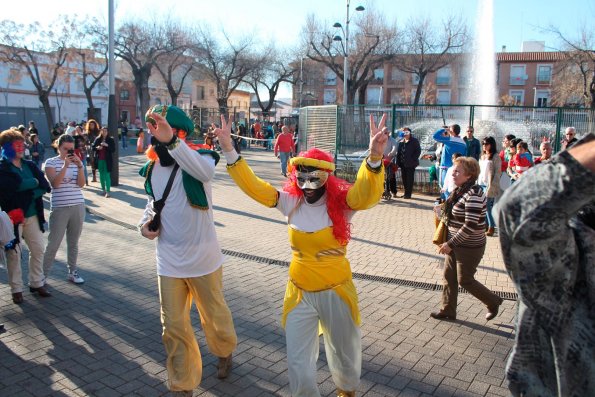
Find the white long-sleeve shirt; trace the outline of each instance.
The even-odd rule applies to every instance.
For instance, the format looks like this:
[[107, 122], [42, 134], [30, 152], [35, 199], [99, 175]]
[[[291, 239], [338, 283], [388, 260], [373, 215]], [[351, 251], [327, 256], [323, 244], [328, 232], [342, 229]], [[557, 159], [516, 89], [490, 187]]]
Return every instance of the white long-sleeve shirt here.
[[[222, 265], [224, 259], [216, 235], [212, 207], [212, 189], [211, 182], [215, 173], [215, 162], [211, 155], [201, 155], [187, 146], [183, 141], [178, 147], [169, 152], [179, 165], [172, 187], [161, 214], [161, 225], [160, 234], [156, 241], [157, 275], [181, 278], [197, 277], [212, 273]], [[182, 169], [203, 183], [209, 209], [203, 210], [191, 207], [184, 189], [182, 179]], [[152, 172], [151, 181], [154, 196], [158, 200], [162, 197], [168, 180], [174, 166], [162, 167], [157, 159]], [[153, 198], [149, 197], [140, 225], [151, 219]]]

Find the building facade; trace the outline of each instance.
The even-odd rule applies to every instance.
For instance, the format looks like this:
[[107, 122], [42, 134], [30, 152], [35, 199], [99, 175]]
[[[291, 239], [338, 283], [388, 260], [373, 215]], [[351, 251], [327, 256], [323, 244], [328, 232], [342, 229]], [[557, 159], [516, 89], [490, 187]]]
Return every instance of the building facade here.
[[[497, 90], [497, 102], [501, 105], [534, 106], [538, 107], [561, 106], [576, 102], [576, 98], [571, 95], [556, 98], [559, 86], [567, 83], [560, 76], [568, 58], [566, 53], [560, 52], [530, 51], [532, 52], [500, 52], [495, 54]], [[419, 102], [421, 104], [471, 104], [469, 97], [470, 67], [471, 54], [452, 54], [447, 65], [434, 72], [428, 74], [425, 79]], [[292, 103], [294, 107], [333, 104], [340, 104], [343, 93], [343, 83], [334, 72], [322, 64], [303, 59], [302, 65], [303, 79], [294, 84]], [[365, 89], [364, 104], [372, 105], [383, 104], [412, 104], [414, 100], [419, 79], [416, 74], [404, 72], [397, 67], [394, 61], [386, 61], [382, 67], [373, 71], [373, 76]], [[407, 57], [407, 54], [399, 54], [394, 57]], [[356, 95], [356, 102], [360, 95]]]
[[[51, 141], [49, 132], [52, 126], [48, 126], [45, 114], [39, 99], [38, 92], [25, 67], [17, 64], [0, 61], [0, 90], [2, 94], [0, 109], [0, 129], [4, 129], [21, 124], [27, 125], [29, 121], [34, 121], [40, 132], [40, 140], [48, 145]], [[65, 63], [60, 68], [49, 98], [54, 123], [66, 123], [70, 121], [75, 121], [79, 122], [88, 118], [89, 106], [84, 90], [82, 64], [78, 56], [68, 56]], [[107, 75], [103, 77], [92, 90], [93, 104], [95, 113], [102, 123], [107, 123], [108, 95]], [[53, 67], [50, 63], [50, 57], [39, 53], [36, 58], [41, 80], [48, 85], [52, 75], [51, 71]], [[96, 58], [94, 52], [90, 51], [86, 54], [86, 69], [95, 73], [101, 72], [105, 64], [105, 59]], [[91, 85], [91, 78], [87, 75], [87, 84]]]

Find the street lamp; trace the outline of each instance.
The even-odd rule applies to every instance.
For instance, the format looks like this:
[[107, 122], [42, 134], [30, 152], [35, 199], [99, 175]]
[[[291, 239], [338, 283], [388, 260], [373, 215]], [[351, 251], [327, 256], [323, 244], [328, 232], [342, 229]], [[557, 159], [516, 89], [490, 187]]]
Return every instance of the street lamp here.
[[[343, 105], [347, 105], [347, 93], [348, 83], [349, 65], [348, 61], [349, 51], [349, 28], [350, 18], [349, 14], [350, 0], [346, 0], [346, 9], [345, 30], [341, 24], [342, 23], [336, 22], [333, 27], [341, 29], [343, 33], [345, 42], [343, 47], [344, 51], [344, 63], [343, 72], [344, 76], [343, 81]], [[334, 41], [342, 41], [341, 37], [336, 34], [333, 38]], [[363, 11], [366, 9], [360, 5], [355, 8], [356, 11]]]

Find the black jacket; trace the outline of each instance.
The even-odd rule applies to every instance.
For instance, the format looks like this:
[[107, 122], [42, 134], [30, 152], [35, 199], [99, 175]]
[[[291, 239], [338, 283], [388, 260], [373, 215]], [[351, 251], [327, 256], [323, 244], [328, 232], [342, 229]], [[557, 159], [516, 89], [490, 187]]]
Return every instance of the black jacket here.
[[419, 158], [421, 154], [421, 149], [419, 141], [411, 135], [409, 142], [407, 142], [403, 139], [399, 141], [397, 151], [397, 163], [398, 167], [403, 168], [416, 168], [419, 164]]
[[[19, 175], [10, 169], [11, 162], [3, 158], [0, 161], [0, 205], [3, 211], [8, 212], [14, 209], [20, 208], [25, 212], [29, 207], [34, 198], [33, 190], [17, 191], [22, 179]], [[38, 187], [49, 193], [51, 189], [50, 185], [43, 174], [35, 164], [34, 162], [26, 160], [22, 160], [23, 167], [29, 167], [33, 175], [38, 181]], [[35, 200], [36, 214], [38, 218], [40, 230], [44, 233], [44, 226], [45, 220], [44, 216], [43, 199], [40, 197]]]
[[[112, 158], [112, 154], [115, 150], [115, 141], [111, 136], [107, 136], [105, 141], [108, 145], [107, 149], [101, 149], [106, 151], [106, 161], [108, 172], [112, 172], [112, 164], [113, 160]], [[92, 146], [95, 169], [98, 167], [99, 155], [99, 151], [95, 148], [101, 144], [102, 138], [100, 134], [93, 142]]]

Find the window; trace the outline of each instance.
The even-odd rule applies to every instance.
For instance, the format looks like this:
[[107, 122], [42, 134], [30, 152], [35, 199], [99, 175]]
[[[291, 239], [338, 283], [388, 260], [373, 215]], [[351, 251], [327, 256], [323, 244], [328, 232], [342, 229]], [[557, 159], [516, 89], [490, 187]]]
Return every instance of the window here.
[[402, 92], [394, 90], [392, 92], [391, 90], [390, 102], [394, 104], [398, 104], [405, 103], [405, 101], [403, 97]]
[[84, 79], [82, 74], [78, 75], [76, 75], [76, 90], [80, 92], [84, 92]]
[[9, 74], [6, 86], [15, 85], [21, 85], [22, 75], [20, 69], [15, 68], [11, 68], [9, 72]]
[[405, 79], [404, 73], [396, 67], [392, 67], [391, 72], [391, 80], [397, 82], [403, 82]]
[[129, 119], [129, 111], [126, 110], [122, 110], [121, 112], [120, 121], [128, 123]]
[[437, 90], [436, 103], [439, 104], [450, 104], [451, 102], [451, 91], [449, 90]]
[[123, 100], [129, 100], [130, 96], [130, 94], [129, 90], [125, 89], [124, 89], [120, 91], [120, 99]]
[[324, 92], [324, 104], [336, 104], [336, 89], [325, 89]]
[[411, 76], [412, 80], [412, 84], [416, 84], [415, 85], [419, 84], [419, 77], [416, 73], [412, 73]]
[[335, 72], [331, 70], [327, 70], [325, 74], [325, 85], [336, 85], [337, 83], [336, 78], [336, 74]]
[[382, 98], [382, 87], [369, 87], [367, 90], [367, 104], [380, 104], [383, 102], [381, 96]]
[[538, 66], [537, 75], [537, 84], [543, 84], [547, 85], [551, 84], [552, 74], [552, 66], [550, 65], [540, 65]]
[[374, 79], [377, 82], [383, 82], [384, 78], [384, 69], [380, 68], [381, 69], [376, 69], [373, 71]]
[[449, 66], [447, 66], [438, 70], [436, 74], [436, 84], [439, 85], [450, 85], [451, 77], [451, 70]]
[[205, 98], [205, 87], [203, 86], [197, 86], [196, 94], [197, 100], [204, 100]]
[[512, 97], [514, 101], [514, 105], [521, 106], [524, 104], [524, 90], [510, 90], [509, 93], [510, 97]]
[[510, 81], [510, 85], [524, 85], [527, 78], [527, 76], [525, 70], [525, 65], [511, 65]]
[[98, 94], [103, 95], [108, 95], [108, 88], [103, 80], [100, 80], [97, 85], [97, 90]]
[[536, 94], [535, 102], [535, 106], [540, 107], [547, 107], [549, 104], [550, 98], [550, 94], [549, 90], [536, 90], [535, 94]]

